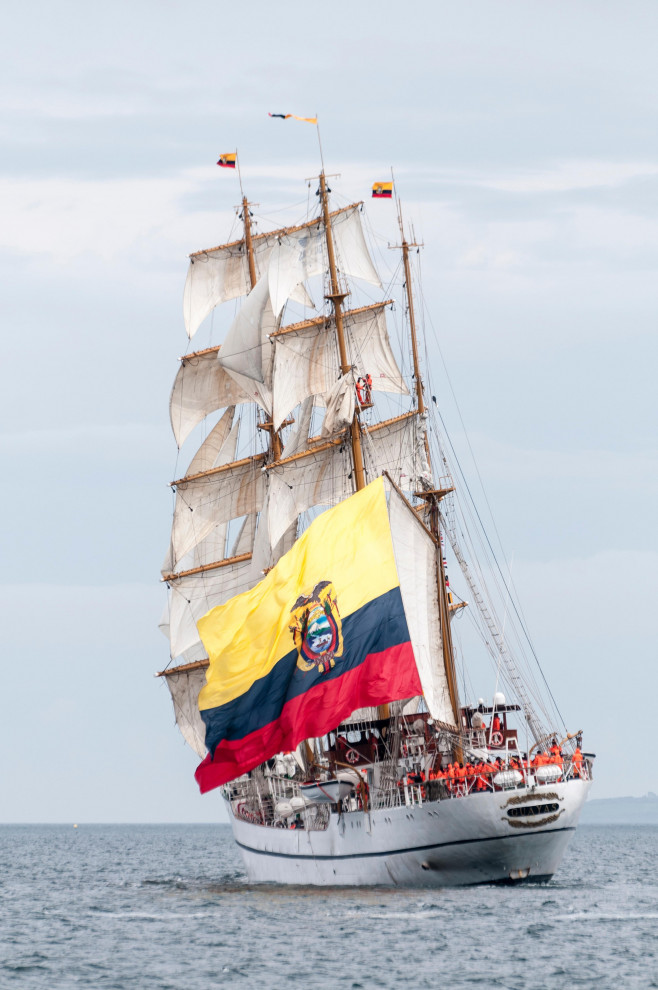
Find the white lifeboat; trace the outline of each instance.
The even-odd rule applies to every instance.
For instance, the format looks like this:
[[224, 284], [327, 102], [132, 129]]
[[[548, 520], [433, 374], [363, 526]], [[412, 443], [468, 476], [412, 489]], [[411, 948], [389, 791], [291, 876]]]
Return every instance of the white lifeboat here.
[[522, 774], [516, 770], [505, 770], [499, 772], [494, 775], [493, 780], [494, 785], [498, 786], [504, 789], [518, 786], [523, 780]]
[[307, 804], [316, 804], [329, 803], [334, 804], [348, 796], [355, 785], [348, 781], [336, 779], [332, 779], [324, 781], [316, 781], [300, 784], [300, 792]]
[[556, 781], [562, 776], [563, 768], [557, 764], [545, 764], [535, 768], [535, 775], [537, 780], [542, 783], [552, 783]]

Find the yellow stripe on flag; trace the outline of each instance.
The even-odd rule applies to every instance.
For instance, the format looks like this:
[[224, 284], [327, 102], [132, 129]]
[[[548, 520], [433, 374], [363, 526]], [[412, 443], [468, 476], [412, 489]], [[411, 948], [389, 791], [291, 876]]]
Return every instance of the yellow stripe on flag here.
[[206, 685], [199, 695], [199, 709], [204, 710], [223, 705], [242, 695], [259, 679], [267, 675], [281, 659], [295, 649], [291, 630], [292, 610], [300, 596], [310, 594], [320, 581], [332, 581], [341, 618], [345, 617], [399, 585], [393, 552], [383, 479], [379, 478], [337, 506], [321, 514], [261, 582], [252, 589], [213, 609], [200, 619], [197, 626], [210, 660]]

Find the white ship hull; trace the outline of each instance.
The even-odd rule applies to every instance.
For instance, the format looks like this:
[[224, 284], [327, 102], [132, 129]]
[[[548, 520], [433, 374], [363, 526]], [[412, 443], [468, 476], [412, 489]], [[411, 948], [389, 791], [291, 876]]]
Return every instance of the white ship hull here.
[[[234, 836], [242, 854], [249, 881], [322, 886], [349, 885], [451, 886], [498, 882], [546, 882], [558, 868], [575, 829], [591, 782], [582, 780], [496, 792], [480, 793], [458, 798], [363, 812], [332, 813], [326, 830], [312, 830], [265, 827], [235, 818], [228, 803]], [[525, 815], [526, 809], [541, 806], [551, 810]], [[524, 809], [523, 813], [508, 817], [509, 809]]]

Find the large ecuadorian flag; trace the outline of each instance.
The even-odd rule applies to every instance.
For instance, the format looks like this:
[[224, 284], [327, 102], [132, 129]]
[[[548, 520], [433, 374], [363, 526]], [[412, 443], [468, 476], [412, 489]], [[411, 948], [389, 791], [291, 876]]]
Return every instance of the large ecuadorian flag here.
[[291, 751], [305, 738], [322, 735], [333, 729], [355, 709], [415, 696], [421, 691], [402, 602], [395, 562], [383, 478], [379, 478], [361, 491], [319, 516], [258, 585], [206, 614], [197, 625], [210, 659], [206, 685], [199, 695], [199, 708], [206, 727], [207, 755], [194, 774], [202, 793], [227, 782], [282, 751]]

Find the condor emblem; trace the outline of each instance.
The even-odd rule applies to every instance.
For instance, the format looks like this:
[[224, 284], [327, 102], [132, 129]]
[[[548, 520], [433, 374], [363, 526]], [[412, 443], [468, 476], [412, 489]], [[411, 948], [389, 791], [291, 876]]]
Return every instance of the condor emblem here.
[[300, 596], [291, 610], [292, 622], [289, 628], [298, 652], [297, 667], [305, 673], [315, 668], [321, 674], [325, 673], [335, 666], [335, 658], [342, 656], [343, 652], [342, 624], [338, 610], [336, 595], [332, 582], [324, 580], [318, 583], [310, 594]]

